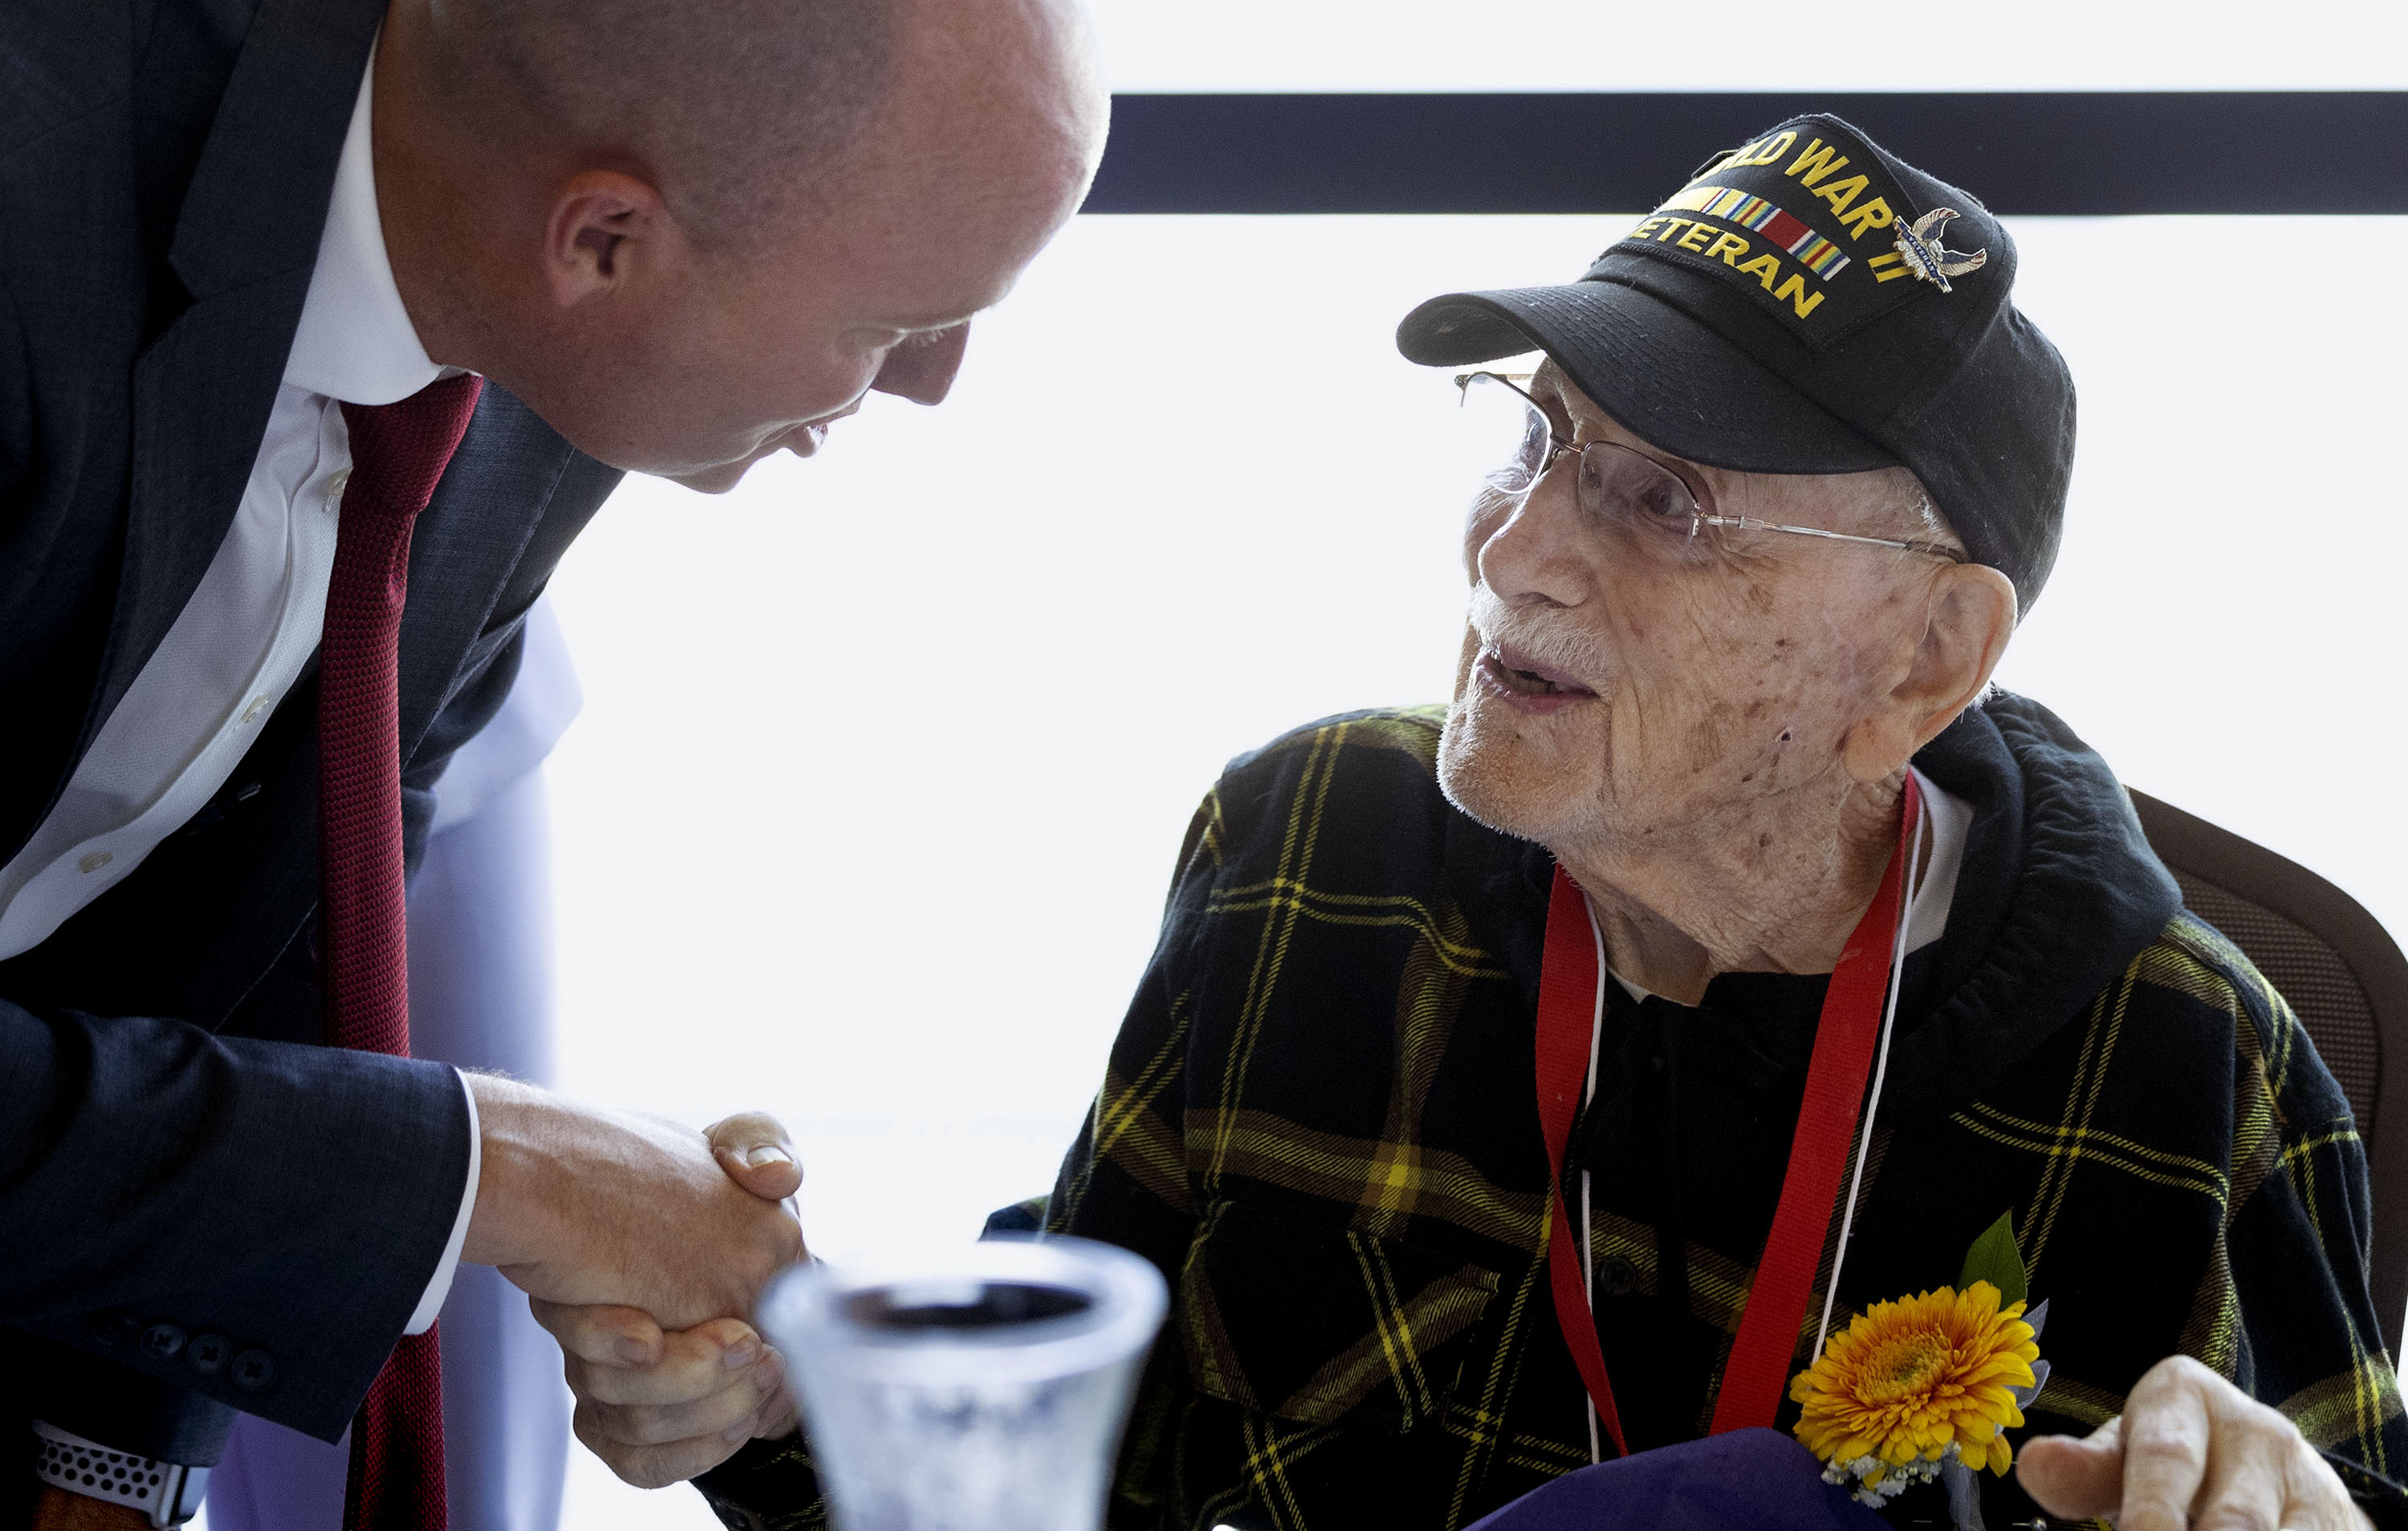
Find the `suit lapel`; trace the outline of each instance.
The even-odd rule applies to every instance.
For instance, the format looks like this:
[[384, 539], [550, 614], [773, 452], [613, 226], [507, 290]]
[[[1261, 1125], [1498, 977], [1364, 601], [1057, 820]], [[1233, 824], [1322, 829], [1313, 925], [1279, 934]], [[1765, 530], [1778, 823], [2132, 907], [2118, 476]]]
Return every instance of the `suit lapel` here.
[[182, 207], [169, 259], [194, 302], [136, 364], [129, 515], [119, 591], [85, 744], [96, 734], [182, 609], [214, 556], [236, 513], [278, 390], [308, 287], [350, 114], [382, 12], [380, 0], [266, 0], [245, 40]]
[[489, 381], [482, 392], [471, 425], [412, 532], [408, 599], [399, 637], [400, 746], [403, 762], [410, 762], [423, 735], [461, 681], [483, 667], [471, 650], [487, 632], [504, 593], [575, 455], [571, 447], [519, 399]]

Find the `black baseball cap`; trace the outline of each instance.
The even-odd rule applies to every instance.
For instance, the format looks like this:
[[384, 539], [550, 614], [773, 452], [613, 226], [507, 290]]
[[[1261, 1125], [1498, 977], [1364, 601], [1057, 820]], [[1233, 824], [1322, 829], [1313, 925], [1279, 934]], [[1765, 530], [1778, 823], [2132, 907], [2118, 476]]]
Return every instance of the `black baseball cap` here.
[[2076, 431], [2072, 380], [2057, 351], [2011, 302], [2017, 252], [2005, 230], [1974, 197], [1908, 165], [1836, 116], [1799, 116], [1708, 161], [1690, 181], [1568, 285], [1447, 294], [1417, 307], [1398, 327], [1398, 349], [1414, 363], [1456, 367], [1543, 349], [1583, 392], [1624, 426], [1667, 452], [1728, 470], [1792, 474], [1842, 473], [1901, 465], [1914, 472], [1975, 560], [2008, 574], [2027, 611], [2046, 579], [2058, 546]]

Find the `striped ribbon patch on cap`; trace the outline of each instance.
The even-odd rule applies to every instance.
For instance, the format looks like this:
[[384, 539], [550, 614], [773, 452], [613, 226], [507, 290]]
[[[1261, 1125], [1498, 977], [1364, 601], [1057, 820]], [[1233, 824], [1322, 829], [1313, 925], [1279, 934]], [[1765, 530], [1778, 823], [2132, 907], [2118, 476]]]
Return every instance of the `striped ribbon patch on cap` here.
[[1704, 185], [1690, 187], [1665, 203], [1659, 211], [1690, 211], [1725, 220], [1766, 236], [1826, 282], [1849, 264], [1850, 258], [1797, 217], [1764, 199], [1736, 188]]

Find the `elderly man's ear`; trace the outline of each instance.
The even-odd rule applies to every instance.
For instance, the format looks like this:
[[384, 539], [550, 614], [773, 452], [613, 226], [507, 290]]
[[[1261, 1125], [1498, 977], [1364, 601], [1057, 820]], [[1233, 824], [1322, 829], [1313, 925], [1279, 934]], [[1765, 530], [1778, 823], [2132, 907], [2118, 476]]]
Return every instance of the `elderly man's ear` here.
[[1919, 640], [1912, 622], [1902, 624], [1901, 641], [1891, 657], [1896, 681], [1847, 735], [1842, 758], [1851, 778], [1866, 783], [1886, 780], [1904, 768], [1914, 753], [1941, 733], [1983, 694], [2014, 628], [2018, 603], [2013, 584], [2001, 571], [1985, 565], [1961, 563], [1938, 571], [1926, 590]]

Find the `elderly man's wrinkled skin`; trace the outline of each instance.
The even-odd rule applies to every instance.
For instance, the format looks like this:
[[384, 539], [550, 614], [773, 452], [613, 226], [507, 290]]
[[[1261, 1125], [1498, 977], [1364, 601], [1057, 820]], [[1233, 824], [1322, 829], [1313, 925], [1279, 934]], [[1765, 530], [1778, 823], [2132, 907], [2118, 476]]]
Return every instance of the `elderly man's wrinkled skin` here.
[[[1547, 844], [1592, 894], [1616, 971], [1665, 996], [1693, 1003], [1717, 970], [1828, 971], [1874, 890], [1890, 851], [1906, 762], [1982, 693], [2014, 625], [2014, 588], [1997, 570], [1921, 554], [1770, 532], [1709, 532], [1684, 556], [1650, 556], [1616, 530], [1585, 523], [1567, 457], [1524, 500], [1476, 507], [1466, 541], [1474, 599], [1439, 769], [1450, 799], [1485, 824]], [[1899, 469], [1842, 476], [1751, 475], [1698, 467], [1724, 514], [1883, 537], [1930, 540], [1912, 481]], [[1572, 389], [1549, 364], [1532, 384], [1562, 440], [1614, 440], [1664, 458]], [[1534, 696], [1524, 680], [1536, 668], [1561, 689]]]
[[2189, 1357], [2172, 1357], [2146, 1373], [2127, 1399], [2126, 1412], [2081, 1441], [2066, 1437], [2038, 1437], [2025, 1443], [2016, 1468], [2025, 1488], [2051, 1514], [2066, 1519], [2104, 1517], [2125, 1531], [2214, 1531], [2281, 1527], [2285, 1531], [2365, 1531], [2371, 1523], [2344, 1492], [2331, 1468], [2281, 1413], [2242, 1393], [2204, 1365]]

